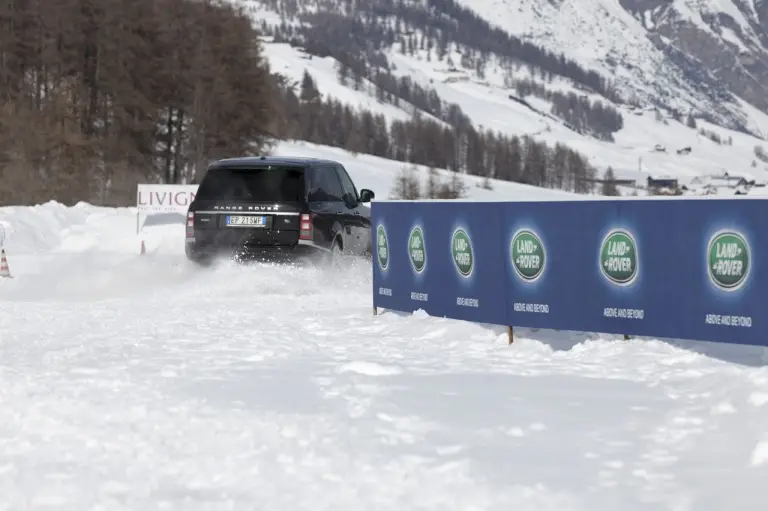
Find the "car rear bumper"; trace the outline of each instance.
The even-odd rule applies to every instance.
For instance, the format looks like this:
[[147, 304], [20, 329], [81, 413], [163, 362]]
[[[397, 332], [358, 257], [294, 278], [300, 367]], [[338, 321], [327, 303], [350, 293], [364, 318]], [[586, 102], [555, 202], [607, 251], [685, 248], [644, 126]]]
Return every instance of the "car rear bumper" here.
[[201, 262], [216, 257], [234, 257], [241, 260], [295, 260], [322, 256], [327, 250], [308, 240], [298, 240], [294, 243], [280, 245], [274, 244], [266, 245], [251, 243], [227, 243], [215, 242], [201, 243], [193, 239], [187, 239], [185, 246], [186, 255], [188, 259]]

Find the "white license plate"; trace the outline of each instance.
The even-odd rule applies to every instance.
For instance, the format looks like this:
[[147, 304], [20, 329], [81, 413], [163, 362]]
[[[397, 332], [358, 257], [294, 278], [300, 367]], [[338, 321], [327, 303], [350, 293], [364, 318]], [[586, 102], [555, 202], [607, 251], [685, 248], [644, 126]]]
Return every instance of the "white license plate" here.
[[226, 225], [230, 226], [263, 227], [266, 226], [266, 216], [246, 215], [248, 216], [243, 215], [241, 216], [226, 216]]

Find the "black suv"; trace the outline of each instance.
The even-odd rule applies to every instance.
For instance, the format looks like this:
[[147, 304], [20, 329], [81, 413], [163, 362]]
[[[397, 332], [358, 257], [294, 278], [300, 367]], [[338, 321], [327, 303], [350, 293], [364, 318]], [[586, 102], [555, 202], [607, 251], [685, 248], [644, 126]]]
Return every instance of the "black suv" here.
[[315, 261], [338, 263], [343, 255], [371, 257], [370, 209], [366, 204], [375, 196], [371, 190], [362, 189], [359, 193], [343, 166], [335, 161], [307, 158], [248, 157], [221, 160], [210, 165], [188, 210], [186, 225], [186, 255], [191, 260], [202, 263], [223, 252], [241, 257], [269, 257], [314, 256]]

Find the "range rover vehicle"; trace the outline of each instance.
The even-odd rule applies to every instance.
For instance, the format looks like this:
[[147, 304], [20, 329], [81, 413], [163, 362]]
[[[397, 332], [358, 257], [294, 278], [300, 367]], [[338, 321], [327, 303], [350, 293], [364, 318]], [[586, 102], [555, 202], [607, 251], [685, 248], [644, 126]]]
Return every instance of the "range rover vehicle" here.
[[221, 253], [246, 258], [289, 258], [309, 256], [314, 262], [327, 263], [338, 267], [347, 256], [371, 257], [371, 227], [369, 203], [375, 194], [367, 189], [358, 190], [342, 165], [335, 161], [307, 158], [247, 157], [221, 160], [210, 165], [188, 210], [186, 225], [186, 254], [189, 259], [204, 264]]

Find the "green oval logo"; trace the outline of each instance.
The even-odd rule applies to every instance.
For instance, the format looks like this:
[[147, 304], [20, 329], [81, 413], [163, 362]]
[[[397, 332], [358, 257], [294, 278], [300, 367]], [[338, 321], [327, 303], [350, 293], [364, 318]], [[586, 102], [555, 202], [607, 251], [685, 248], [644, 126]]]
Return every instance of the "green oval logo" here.
[[424, 269], [426, 264], [426, 251], [423, 233], [420, 227], [415, 227], [411, 232], [408, 243], [408, 249], [411, 262], [414, 269], [417, 273], [421, 273]]
[[638, 271], [638, 261], [637, 246], [635, 241], [631, 234], [623, 230], [614, 230], [607, 235], [602, 244], [600, 254], [600, 267], [603, 274], [607, 279], [613, 283], [620, 285], [625, 285], [629, 284], [636, 278]]
[[465, 277], [469, 277], [473, 271], [474, 263], [474, 256], [470, 238], [466, 232], [462, 229], [458, 229], [453, 233], [452, 244], [452, 254], [455, 265], [460, 274]]
[[529, 230], [521, 230], [513, 238], [511, 242], [511, 257], [513, 265], [517, 273], [523, 280], [531, 282], [536, 280], [542, 275], [546, 261], [544, 247], [539, 237], [533, 232]]
[[741, 235], [732, 231], [724, 231], [713, 236], [709, 243], [708, 250], [708, 271], [710, 279], [720, 288], [726, 290], [734, 290], [738, 288], [746, 281], [750, 268], [750, 251], [746, 239]]
[[380, 225], [377, 229], [377, 256], [378, 262], [382, 270], [386, 270], [388, 266], [389, 256], [388, 245], [388, 241], [386, 233], [384, 227]]

